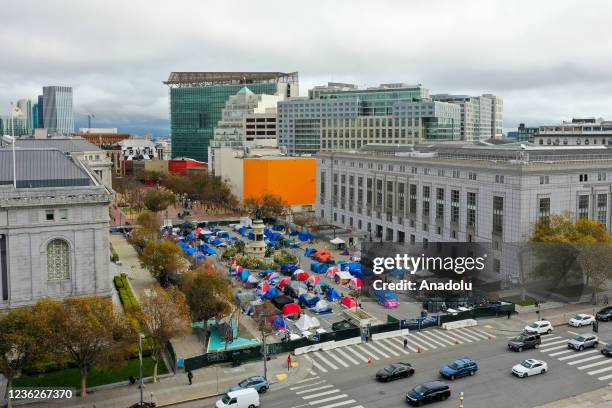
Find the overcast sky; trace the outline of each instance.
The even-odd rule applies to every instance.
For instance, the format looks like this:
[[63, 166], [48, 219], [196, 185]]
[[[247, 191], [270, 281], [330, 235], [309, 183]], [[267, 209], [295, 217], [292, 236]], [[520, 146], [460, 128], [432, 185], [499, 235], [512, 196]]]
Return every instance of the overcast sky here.
[[486, 0], [308, 1], [100, 0], [26, 0], [2, 2], [0, 25], [0, 114], [8, 113], [10, 101], [38, 95], [44, 85], [73, 85], [77, 126], [85, 126], [84, 114], [95, 113], [95, 127], [113, 127], [141, 134], [150, 129], [156, 136], [169, 134], [167, 88], [162, 83], [171, 71], [299, 71], [301, 95], [313, 86], [332, 81], [346, 81], [365, 87], [387, 82], [421, 83], [433, 93], [493, 93], [504, 97], [504, 130], [512, 130], [522, 121], [533, 126], [587, 115], [612, 119], [612, 1], [514, 0]]

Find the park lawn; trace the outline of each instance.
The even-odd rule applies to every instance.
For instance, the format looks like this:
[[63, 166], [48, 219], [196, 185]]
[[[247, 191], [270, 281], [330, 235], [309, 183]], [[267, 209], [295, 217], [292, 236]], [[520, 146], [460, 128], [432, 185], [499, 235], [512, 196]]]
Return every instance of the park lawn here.
[[[80, 371], [76, 368], [67, 368], [62, 370], [45, 373], [38, 375], [21, 377], [14, 379], [13, 386], [22, 388], [29, 387], [68, 387], [76, 389], [80, 389]], [[120, 368], [102, 371], [94, 369], [90, 369], [87, 380], [87, 386], [91, 387], [124, 381], [127, 381], [131, 374], [134, 378], [139, 378], [139, 358], [128, 360], [126, 365]], [[147, 357], [143, 359], [143, 372], [145, 378], [152, 376], [153, 370], [153, 361], [151, 357]], [[158, 376], [168, 372], [167, 368], [162, 360], [158, 366]]]

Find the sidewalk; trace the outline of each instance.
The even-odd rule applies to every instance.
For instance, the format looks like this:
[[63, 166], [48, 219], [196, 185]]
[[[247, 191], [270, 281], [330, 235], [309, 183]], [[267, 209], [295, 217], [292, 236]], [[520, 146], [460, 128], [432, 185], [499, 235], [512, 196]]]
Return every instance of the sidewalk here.
[[[245, 364], [234, 368], [229, 365], [212, 366], [192, 371], [194, 375], [193, 385], [189, 385], [186, 375], [182, 373], [161, 379], [157, 384], [150, 383], [145, 384], [144, 399], [147, 402], [151, 401], [151, 394], [158, 407], [187, 401], [215, 396], [226, 392], [229, 386], [253, 375], [263, 375], [263, 361], [258, 361]], [[98, 408], [126, 408], [139, 401], [139, 389], [137, 385], [129, 385], [116, 388], [94, 391], [84, 399], [77, 397], [69, 401], [60, 401], [44, 404], [45, 407], [63, 407], [90, 408], [94, 406]], [[291, 385], [307, 377], [313, 365], [307, 359], [292, 355], [293, 365], [290, 372], [287, 371], [287, 355], [282, 354], [276, 356], [268, 362], [268, 378], [271, 383], [270, 392], [275, 392]]]
[[122, 272], [127, 274], [130, 283], [134, 291], [135, 298], [140, 299], [146, 289], [150, 288], [155, 282], [155, 280], [148, 271], [141, 267], [139, 262], [138, 255], [134, 248], [129, 243], [122, 234], [110, 234], [110, 240], [114, 249], [117, 254], [122, 265], [119, 268]]
[[576, 407], [585, 408], [607, 408], [612, 407], [612, 386], [608, 386], [606, 387], [565, 399], [549, 403], [535, 407], [536, 408], [578, 408]]

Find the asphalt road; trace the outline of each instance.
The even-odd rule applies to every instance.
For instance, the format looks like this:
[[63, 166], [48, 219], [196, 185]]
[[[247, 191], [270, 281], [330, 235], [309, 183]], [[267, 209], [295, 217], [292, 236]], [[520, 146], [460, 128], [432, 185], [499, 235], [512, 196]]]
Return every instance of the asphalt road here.
[[[479, 363], [479, 370], [475, 376], [462, 378], [449, 382], [452, 392], [451, 399], [431, 405], [438, 407], [459, 407], [459, 393], [464, 391], [464, 406], [472, 408], [503, 408], [530, 407], [600, 388], [612, 382], [612, 358], [605, 358], [596, 350], [586, 350], [579, 352], [567, 349], [565, 341], [578, 333], [591, 332], [590, 327], [578, 329], [565, 327], [556, 329], [552, 335], [543, 337], [543, 345], [537, 350], [528, 350], [521, 353], [506, 351], [507, 336], [475, 340], [474, 331], [460, 332], [463, 345], [444, 343], [439, 331], [425, 331], [418, 336], [410, 336], [411, 341], [423, 345], [429, 344], [429, 348], [418, 353], [413, 348], [406, 353], [401, 353], [402, 339], [373, 342], [370, 349], [360, 348], [355, 350], [378, 352], [378, 360], [373, 360], [372, 364], [359, 360], [356, 354], [347, 350], [333, 351], [333, 357], [321, 352], [309, 355], [320, 367], [313, 367], [312, 374], [303, 382], [275, 392], [272, 387], [269, 392], [261, 397], [261, 407], [266, 408], [376, 408], [405, 407], [405, 391], [424, 382], [439, 379], [438, 369], [456, 358], [471, 357]], [[388, 383], [379, 383], [374, 380], [375, 372], [387, 364], [400, 361], [411, 363], [417, 370], [413, 377]], [[528, 358], [545, 360], [550, 368], [548, 373], [523, 379], [513, 377], [510, 367]], [[602, 343], [607, 340], [612, 341], [612, 323], [601, 323], [599, 335]], [[214, 406], [214, 399], [210, 399], [176, 406], [181, 408]], [[466, 341], [466, 333], [471, 333], [472, 342]], [[346, 355], [357, 363], [348, 362]], [[390, 349], [400, 356], [391, 355]], [[344, 361], [345, 368], [338, 360]]]

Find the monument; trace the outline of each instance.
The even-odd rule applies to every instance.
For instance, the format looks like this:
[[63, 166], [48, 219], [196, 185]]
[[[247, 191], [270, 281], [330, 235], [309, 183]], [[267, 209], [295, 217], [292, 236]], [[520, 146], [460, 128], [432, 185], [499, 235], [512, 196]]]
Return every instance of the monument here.
[[255, 219], [253, 220], [252, 227], [253, 233], [254, 235], [253, 240], [247, 243], [245, 249], [247, 256], [262, 259], [265, 257], [266, 247], [267, 246], [264, 240], [264, 232], [265, 226], [261, 218], [261, 209], [258, 208], [255, 213]]

